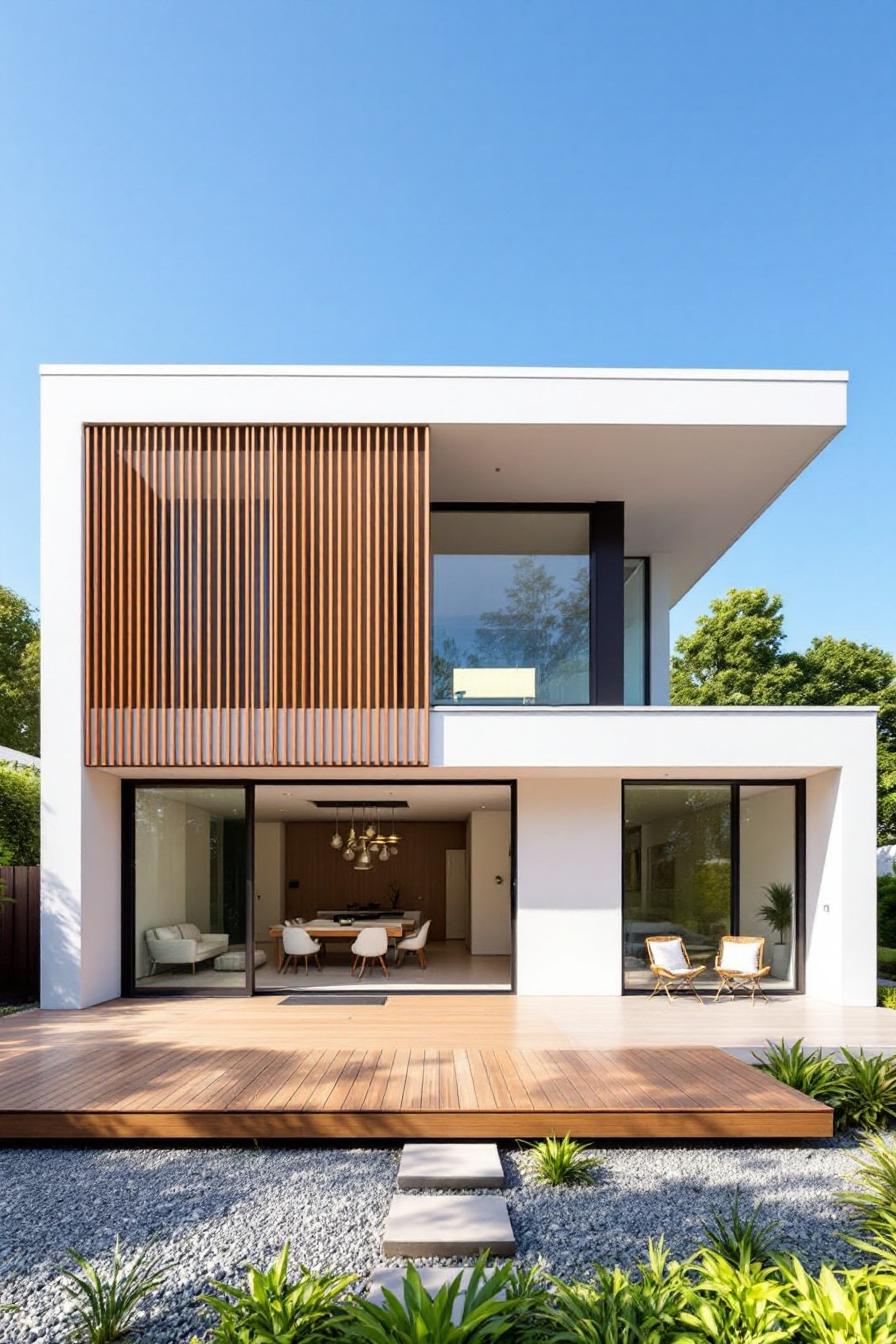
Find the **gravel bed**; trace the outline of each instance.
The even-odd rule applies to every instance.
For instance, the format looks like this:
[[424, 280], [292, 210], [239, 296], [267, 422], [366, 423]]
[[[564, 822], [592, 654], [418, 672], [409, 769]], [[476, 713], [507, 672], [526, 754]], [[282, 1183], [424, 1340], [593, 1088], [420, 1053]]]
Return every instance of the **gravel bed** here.
[[202, 1336], [203, 1316], [195, 1298], [214, 1279], [237, 1280], [247, 1260], [265, 1267], [288, 1239], [294, 1260], [312, 1268], [366, 1274], [378, 1260], [379, 1242], [397, 1171], [399, 1149], [306, 1147], [280, 1148], [226, 1146], [215, 1148], [0, 1148], [0, 1301], [16, 1302], [25, 1310], [0, 1317], [0, 1339], [6, 1344], [60, 1344], [70, 1329], [58, 1273], [70, 1246], [92, 1259], [106, 1257], [117, 1233], [128, 1252], [155, 1237], [169, 1253], [174, 1265], [164, 1289], [150, 1299], [150, 1321], [137, 1335], [146, 1344], [186, 1344], [194, 1330]]
[[[378, 1245], [395, 1182], [399, 1150], [391, 1147], [228, 1147], [93, 1147], [0, 1148], [0, 1302], [18, 1302], [25, 1310], [1, 1318], [3, 1344], [59, 1344], [70, 1328], [58, 1272], [71, 1245], [93, 1260], [105, 1259], [117, 1233], [127, 1253], [155, 1237], [174, 1262], [166, 1287], [151, 1299], [149, 1318], [139, 1333], [145, 1344], [186, 1344], [193, 1332], [203, 1335], [203, 1316], [194, 1299], [214, 1279], [236, 1280], [247, 1260], [265, 1266], [288, 1238], [296, 1263], [364, 1276], [382, 1259]], [[610, 1146], [594, 1149], [602, 1159], [595, 1186], [555, 1189], [535, 1183], [528, 1154], [511, 1145], [503, 1149], [508, 1203], [521, 1264], [541, 1263], [554, 1274], [586, 1276], [595, 1260], [631, 1266], [643, 1257], [647, 1238], [663, 1233], [675, 1257], [687, 1255], [701, 1242], [701, 1225], [715, 1210], [728, 1208], [738, 1188], [745, 1208], [760, 1202], [779, 1223], [782, 1248], [797, 1251], [813, 1270], [824, 1260], [855, 1264], [855, 1256], [840, 1237], [847, 1223], [832, 1195], [847, 1186], [857, 1145], [855, 1138], [788, 1144]]]
[[858, 1144], [854, 1137], [788, 1144], [614, 1146], [594, 1149], [601, 1161], [593, 1187], [545, 1187], [534, 1182], [530, 1158], [525, 1152], [506, 1150], [503, 1155], [510, 1215], [518, 1245], [518, 1261], [529, 1264], [541, 1263], [555, 1275], [586, 1277], [594, 1261], [630, 1266], [644, 1259], [647, 1240], [663, 1234], [674, 1259], [689, 1255], [705, 1240], [701, 1227], [718, 1211], [727, 1211], [739, 1190], [742, 1211], [762, 1204], [764, 1214], [777, 1223], [780, 1249], [797, 1253], [813, 1272], [825, 1260], [844, 1265], [860, 1263], [857, 1255], [841, 1238], [849, 1223], [834, 1195], [849, 1184]]

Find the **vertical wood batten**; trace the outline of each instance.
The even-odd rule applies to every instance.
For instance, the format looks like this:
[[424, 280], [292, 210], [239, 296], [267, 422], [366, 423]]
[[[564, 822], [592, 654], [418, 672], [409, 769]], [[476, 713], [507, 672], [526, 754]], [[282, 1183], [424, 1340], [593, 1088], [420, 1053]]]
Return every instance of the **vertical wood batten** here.
[[89, 425], [84, 427], [84, 760], [92, 766], [356, 765], [425, 764], [428, 758], [430, 573], [429, 558], [429, 435], [426, 426], [327, 426]]

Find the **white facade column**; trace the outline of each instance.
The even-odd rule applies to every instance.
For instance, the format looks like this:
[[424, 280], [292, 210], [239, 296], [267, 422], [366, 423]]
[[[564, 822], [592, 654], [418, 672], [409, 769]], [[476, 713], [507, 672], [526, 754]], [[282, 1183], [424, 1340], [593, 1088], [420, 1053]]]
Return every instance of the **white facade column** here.
[[621, 781], [611, 778], [520, 777], [517, 788], [517, 883], [516, 962], [517, 990], [520, 995], [619, 995], [622, 981], [621, 838]]
[[41, 1006], [49, 1008], [78, 1008], [119, 995], [120, 987], [120, 781], [116, 776], [83, 767], [83, 600], [82, 459], [81, 428], [53, 397], [43, 397], [41, 425], [41, 514], [44, 539], [41, 556]]
[[873, 1006], [876, 1001], [876, 903], [867, 897], [876, 889], [876, 781], [869, 761], [860, 755], [848, 765], [809, 776], [806, 786], [806, 880], [805, 993], [844, 1005]]

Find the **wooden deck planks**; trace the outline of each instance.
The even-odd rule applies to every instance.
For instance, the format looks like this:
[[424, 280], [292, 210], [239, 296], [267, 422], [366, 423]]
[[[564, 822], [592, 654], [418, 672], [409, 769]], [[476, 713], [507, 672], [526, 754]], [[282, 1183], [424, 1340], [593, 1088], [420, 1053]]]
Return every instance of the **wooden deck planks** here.
[[150, 1046], [111, 1049], [104, 1062], [94, 1049], [56, 1062], [52, 1071], [26, 1069], [18, 1082], [14, 1058], [0, 1066], [0, 1137], [238, 1137], [251, 1134], [278, 1137], [526, 1136], [552, 1132], [611, 1137], [702, 1137], [823, 1136], [831, 1132], [831, 1112], [711, 1047], [601, 1051], [501, 1049], [309, 1049], [184, 1050], [167, 1059]]
[[[784, 1033], [772, 1020], [779, 1014], [794, 1018], [793, 1034], [805, 1033], [808, 1011], [799, 1002], [745, 1010], [730, 1004], [716, 1011], [594, 1000], [536, 1002], [510, 998], [394, 998], [378, 1009], [341, 1004], [282, 1007], [278, 1000], [189, 1000], [121, 1001], [76, 1013], [27, 1013], [0, 1021], [0, 1138], [198, 1138], [248, 1137], [354, 1139], [530, 1137], [565, 1132], [584, 1137], [693, 1138], [825, 1136], [831, 1132], [831, 1112], [715, 1047], [713, 1036], [728, 1041], [736, 1027], [745, 1043]], [[881, 1012], [868, 1023], [882, 1034], [894, 1016]], [[840, 1029], [825, 1006], [825, 1030]]]

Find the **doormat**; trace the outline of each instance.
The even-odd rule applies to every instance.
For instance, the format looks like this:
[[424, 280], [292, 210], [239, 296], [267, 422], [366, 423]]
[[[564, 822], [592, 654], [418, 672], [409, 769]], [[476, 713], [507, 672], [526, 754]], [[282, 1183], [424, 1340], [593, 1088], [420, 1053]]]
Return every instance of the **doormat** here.
[[310, 992], [290, 994], [281, 1001], [281, 1005], [342, 1005], [346, 1004], [380, 1006], [385, 1005], [387, 996], [383, 995], [359, 993], [345, 993], [337, 992], [331, 993]]

